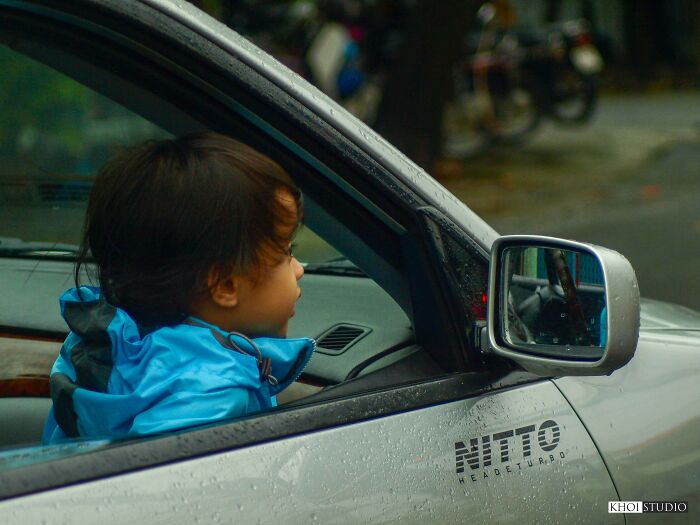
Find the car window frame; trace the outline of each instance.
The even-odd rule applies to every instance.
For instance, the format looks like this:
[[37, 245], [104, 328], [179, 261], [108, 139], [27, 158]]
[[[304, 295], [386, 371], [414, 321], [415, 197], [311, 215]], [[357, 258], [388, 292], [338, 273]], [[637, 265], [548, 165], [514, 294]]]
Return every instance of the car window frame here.
[[[242, 75], [250, 92], [239, 92], [233, 108], [217, 106], [205, 107], [204, 100], [186, 111], [193, 121], [179, 124], [188, 127], [198, 122], [205, 128], [228, 129], [231, 121], [215, 124], [219, 120], [230, 120], [236, 111], [250, 122], [258, 118], [258, 128], [248, 142], [274, 158], [284, 158], [293, 176], [302, 177], [312, 162], [315, 172], [327, 177], [321, 191], [338, 191], [338, 186], [343, 187], [342, 202], [347, 206], [346, 217], [355, 217], [393, 232], [397, 243], [393, 248], [397, 260], [386, 263], [402, 265], [409, 257], [418, 268], [417, 275], [429, 278], [410, 283], [412, 297], [398, 299], [411, 313], [418, 332], [429, 335], [419, 342], [439, 348], [449, 348], [452, 354], [468, 353], [464, 338], [452, 317], [439, 314], [454, 312], [453, 300], [444, 296], [444, 285], [431, 250], [435, 245], [426, 242], [424, 200], [331, 126], [319, 119], [299, 102], [258, 75], [244, 64], [231, 61], [229, 69]], [[152, 440], [127, 442], [110, 448], [48, 463], [34, 465], [4, 474], [3, 485], [15, 496], [22, 486], [31, 492], [221, 451], [303, 433], [388, 415], [465, 397], [534, 380], [534, 376], [510, 373], [507, 366], [484, 368], [466, 373], [466, 355], [461, 363], [457, 359], [447, 367], [458, 374], [407, 385], [395, 385], [379, 391], [365, 392], [342, 398], [251, 417], [247, 419], [218, 425], [213, 429], [203, 429]], [[64, 24], [64, 30], [76, 21], [41, 9], [44, 2], [25, 2], [33, 16], [45, 17], [44, 23]], [[138, 449], [148, 450], [158, 439], [173, 440], [173, 447], [163, 447], [164, 442], [152, 446], [164, 454], [150, 457], [135, 454]], [[201, 450], [188, 447], [186, 456], [176, 444], [199, 439], [202, 435], [207, 436]], [[194, 42], [187, 31], [174, 34], [182, 46], [207, 44]], [[487, 268], [483, 248], [475, 247], [473, 258]], [[115, 464], [106, 465], [113, 454], [134, 457]], [[46, 480], [46, 472], [65, 471], [65, 477]], [[0, 18], [9, 12], [7, 6], [0, 2]], [[113, 16], [96, 9], [96, 19]], [[17, 1], [13, 13], [26, 17], [26, 12], [17, 11]], [[289, 134], [299, 133], [289, 145]], [[222, 72], [221, 82], [232, 81]], [[299, 421], [297, 428], [290, 425], [290, 421]], [[262, 100], [254, 95], [264, 92]], [[258, 108], [269, 105], [267, 112]], [[311, 123], [299, 122], [306, 117]], [[110, 19], [110, 23], [125, 21]], [[162, 126], [170, 132], [172, 127]]]

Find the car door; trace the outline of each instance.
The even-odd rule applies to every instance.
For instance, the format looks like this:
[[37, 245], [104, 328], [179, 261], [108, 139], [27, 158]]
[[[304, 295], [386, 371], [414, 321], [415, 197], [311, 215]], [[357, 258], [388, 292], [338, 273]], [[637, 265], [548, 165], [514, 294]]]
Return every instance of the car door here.
[[[607, 472], [585, 429], [551, 382], [545, 381], [425, 408], [401, 411], [356, 423], [127, 473], [10, 500], [0, 505], [0, 516], [33, 523], [50, 516], [52, 522], [93, 521], [128, 523], [231, 523], [274, 523], [283, 517], [288, 523], [361, 523], [370, 522], [460, 523], [465, 522], [540, 523], [545, 521], [575, 523], [620, 523], [622, 516], [607, 513], [607, 501], [618, 499]], [[147, 457], [174, 446], [162, 438], [132, 452]], [[194, 440], [181, 438], [182, 456], [198, 451]], [[111, 461], [113, 466], [126, 459], [113, 454], [99, 459], [96, 451], [93, 461]], [[432, 387], [425, 385], [402, 392], [409, 397]], [[388, 402], [400, 393], [394, 391], [375, 401]], [[200, 434], [197, 439], [207, 442], [212, 437]]]
[[[481, 315], [488, 268], [485, 252], [495, 233], [420, 171], [305, 84], [289, 76], [243, 40], [192, 9], [175, 2], [84, 1], [60, 7], [41, 1], [0, 3], [4, 43], [97, 90], [159, 128], [173, 134], [205, 128], [246, 136], [252, 144], [283, 162], [307, 192], [307, 215], [312, 229], [365, 270], [365, 281], [342, 281], [344, 290], [376, 287], [382, 290], [377, 325], [364, 339], [363, 351], [319, 353], [306, 374], [311, 382], [323, 379], [325, 391], [267, 414], [158, 437], [122, 442], [82, 441], [51, 449], [39, 447], [6, 452], [2, 457], [0, 516], [11, 522], [93, 520], [128, 522], [273, 522], [283, 517], [293, 522], [397, 521], [460, 522], [467, 519], [515, 521], [620, 521], [606, 512], [607, 501], [617, 499], [610, 477], [588, 433], [553, 383], [520, 371], [502, 360], [487, 360], [477, 352], [468, 332]], [[16, 331], [36, 340], [59, 331], [43, 330], [41, 319]], [[348, 307], [352, 310], [371, 308], [368, 291]], [[31, 264], [55, 269], [62, 262], [43, 259]], [[321, 290], [324, 276], [310, 280]], [[309, 313], [320, 315], [319, 307], [309, 306]], [[334, 280], [332, 291], [342, 290]]]

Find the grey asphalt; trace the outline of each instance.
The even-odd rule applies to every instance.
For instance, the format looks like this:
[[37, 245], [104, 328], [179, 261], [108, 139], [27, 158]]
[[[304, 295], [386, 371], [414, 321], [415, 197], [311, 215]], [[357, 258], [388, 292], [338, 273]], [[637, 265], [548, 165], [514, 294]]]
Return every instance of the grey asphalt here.
[[503, 234], [521, 233], [542, 234], [590, 242], [612, 248], [627, 256], [635, 269], [643, 296], [678, 303], [700, 310], [700, 91], [629, 96], [619, 95], [602, 98], [596, 120], [584, 128], [563, 129], [550, 124], [528, 144], [517, 150], [494, 151], [468, 162], [465, 175], [442, 181]]
[[585, 217], [540, 228], [540, 233], [589, 242], [613, 248], [626, 256], [636, 270], [642, 296], [679, 303], [700, 310], [700, 143], [683, 142], [674, 146], [662, 157], [640, 172], [634, 183], [648, 189], [645, 197], [629, 198], [636, 193], [622, 189], [614, 206], [593, 211]]

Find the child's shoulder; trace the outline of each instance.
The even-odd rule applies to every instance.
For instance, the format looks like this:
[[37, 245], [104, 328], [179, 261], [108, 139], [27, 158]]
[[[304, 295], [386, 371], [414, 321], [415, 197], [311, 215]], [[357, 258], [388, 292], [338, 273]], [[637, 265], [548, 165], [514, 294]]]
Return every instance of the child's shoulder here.
[[123, 353], [132, 359], [151, 360], [173, 364], [196, 360], [200, 368], [211, 362], [230, 361], [233, 356], [220, 344], [210, 331], [181, 323], [175, 325], [159, 327], [155, 329], [141, 330], [138, 336], [131, 340], [124, 338], [124, 346]]

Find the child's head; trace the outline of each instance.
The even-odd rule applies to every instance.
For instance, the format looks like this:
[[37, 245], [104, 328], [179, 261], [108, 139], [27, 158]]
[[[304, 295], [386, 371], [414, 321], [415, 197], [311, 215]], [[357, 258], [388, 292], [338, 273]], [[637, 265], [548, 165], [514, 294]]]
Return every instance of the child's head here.
[[[229, 137], [213, 133], [198, 133], [171, 140], [151, 141], [127, 150], [107, 163], [96, 177], [88, 204], [83, 244], [83, 256], [90, 250], [97, 266], [100, 284], [107, 301], [124, 309], [144, 326], [176, 324], [190, 313], [225, 328], [255, 335], [285, 335], [287, 323], [300, 292], [297, 283], [304, 271], [290, 252], [291, 240], [301, 220], [301, 194], [291, 179], [277, 163]], [[76, 282], [80, 269], [80, 262], [76, 268]]]

